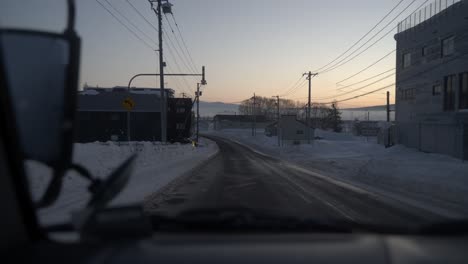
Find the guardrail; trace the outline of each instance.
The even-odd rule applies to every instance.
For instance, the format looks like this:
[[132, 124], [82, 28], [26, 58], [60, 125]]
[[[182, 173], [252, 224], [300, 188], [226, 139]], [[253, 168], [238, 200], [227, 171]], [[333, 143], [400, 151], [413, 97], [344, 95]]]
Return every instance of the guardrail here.
[[412, 14], [398, 24], [398, 33], [405, 31], [418, 25], [436, 15], [453, 5], [465, 0], [435, 0], [430, 4]]

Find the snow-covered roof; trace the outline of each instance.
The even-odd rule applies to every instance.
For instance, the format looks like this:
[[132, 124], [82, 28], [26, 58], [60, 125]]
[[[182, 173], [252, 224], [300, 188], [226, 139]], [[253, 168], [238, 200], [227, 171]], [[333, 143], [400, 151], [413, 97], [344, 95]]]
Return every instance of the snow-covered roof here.
[[[125, 86], [117, 86], [110, 88], [92, 87], [86, 86], [83, 91], [79, 91], [80, 96], [81, 95], [97, 95], [104, 92], [127, 92], [128, 88]], [[158, 88], [136, 87], [131, 87], [130, 89], [130, 93], [133, 94], [150, 94], [159, 96], [160, 94], [160, 89]], [[168, 97], [173, 97], [174, 93], [174, 90], [170, 88], [165, 88], [165, 90], [168, 95]]]

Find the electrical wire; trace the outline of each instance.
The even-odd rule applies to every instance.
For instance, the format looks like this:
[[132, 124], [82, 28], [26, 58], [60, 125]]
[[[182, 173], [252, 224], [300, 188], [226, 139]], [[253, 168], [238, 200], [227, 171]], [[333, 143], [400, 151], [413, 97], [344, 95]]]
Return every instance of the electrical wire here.
[[376, 75], [372, 76], [368, 78], [351, 84], [341, 87], [340, 87], [335, 90], [340, 90], [340, 91], [342, 90], [350, 87], [367, 81], [382, 75], [391, 71], [395, 70], [397, 68], [392, 68], [392, 69], [382, 72]]
[[280, 95], [280, 97], [285, 97], [290, 96], [294, 94], [300, 90], [300, 89], [304, 87], [307, 82], [307, 79], [303, 79], [301, 83], [293, 89], [287, 93], [283, 94], [284, 95]]
[[196, 65], [197, 65], [193, 59], [189, 50], [186, 43], [182, 33], [181, 32], [180, 28], [173, 13], [171, 13], [172, 19], [173, 17], [174, 24], [175, 24], [180, 37], [182, 41], [183, 46], [184, 46], [191, 63], [194, 68], [197, 69]]
[[[290, 85], [288, 87], [283, 94], [285, 94], [294, 88], [301, 80], [304, 76], [303, 75], [299, 77], [299, 79]], [[280, 97], [281, 95], [281, 93], [277, 93], [279, 94]]]
[[[443, 63], [437, 65], [429, 68], [416, 74], [411, 75], [399, 81], [398, 83], [396, 82], [386, 86], [370, 91], [363, 94], [358, 95], [348, 98], [336, 101], [335, 102], [340, 102], [352, 100], [357, 98], [371, 94], [391, 87], [402, 83], [412, 79], [415, 77], [419, 76], [435, 69], [444, 66], [448, 63], [455, 60], [465, 56], [468, 55], [468, 51], [459, 55], [452, 57]], [[466, 38], [467, 36], [464, 37], [459, 39], [460, 40]], [[329, 103], [333, 103], [334, 102], [329, 102]]]
[[[381, 29], [364, 43], [359, 47], [337, 63], [332, 66], [325, 69], [320, 72], [321, 74], [332, 71], [348, 63], [356, 58], [363, 53], [368, 50], [379, 42], [385, 37], [394, 31], [398, 26], [398, 25], [393, 28], [370, 45], [356, 55], [351, 58], [352, 59], [346, 60], [362, 48], [368, 43], [372, 40], [380, 33], [385, 29], [399, 17], [417, 0], [414, 0], [408, 5], [395, 17]], [[425, 0], [421, 5], [417, 7], [415, 11], [411, 13], [414, 13], [418, 11], [423, 5], [429, 1], [430, 0]]]
[[325, 65], [313, 71], [313, 72], [317, 72], [327, 67], [334, 62], [340, 58], [344, 55], [354, 47], [362, 40], [367, 36], [391, 14], [404, 0], [401, 0], [401, 1], [397, 3], [397, 5], [392, 8], [380, 21], [376, 24], [365, 34], [357, 41], [350, 47], [333, 60]]
[[158, 29], [137, 9], [129, 0], [126, 0], [126, 1], [139, 16], [143, 18], [146, 23], [150, 26], [157, 32], [158, 32]]
[[326, 97], [318, 98], [316, 99], [321, 100], [326, 99], [339, 97], [347, 95], [357, 91], [361, 90], [370, 86], [377, 83], [394, 76], [395, 74], [392, 73], [392, 74], [386, 76], [373, 82], [358, 88], [345, 92], [341, 94]]
[[124, 27], [135, 37], [139, 40], [146, 46], [153, 51], [155, 50], [149, 43], [142, 38], [135, 32], [129, 27], [113, 13], [104, 5], [99, 1], [98, 0], [94, 0], [103, 8], [119, 23]]
[[157, 44], [150, 36], [143, 31], [137, 26], [121, 12], [108, 1], [110, 0], [104, 0], [110, 7], [122, 17], [131, 25], [142, 34], [150, 40], [155, 44]]
[[389, 56], [395, 52], [396, 52], [396, 48], [395, 50], [393, 50], [384, 56], [380, 58], [376, 61], [372, 63], [368, 66], [354, 74], [336, 83], [339, 84], [356, 76], [360, 74], [368, 69], [372, 67]]
[[[189, 60], [183, 49], [177, 36], [174, 31], [170, 22], [165, 13], [164, 16], [166, 19], [167, 25], [168, 25], [173, 37], [175, 42], [177, 45], [177, 46], [173, 44], [175, 43], [171, 41], [174, 46], [174, 50], [175, 48], [181, 59], [184, 64], [184, 65], [190, 73], [196, 73], [196, 70], [191, 67], [190, 64]], [[179, 49], [178, 51], [177, 49], [178, 47]], [[180, 50], [180, 54], [179, 52]]]

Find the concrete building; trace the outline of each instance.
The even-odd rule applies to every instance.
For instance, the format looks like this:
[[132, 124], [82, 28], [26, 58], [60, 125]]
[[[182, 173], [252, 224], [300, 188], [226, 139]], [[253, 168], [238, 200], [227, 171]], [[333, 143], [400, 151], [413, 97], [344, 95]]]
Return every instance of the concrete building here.
[[396, 78], [396, 141], [401, 144], [427, 152], [441, 153], [462, 159], [468, 159], [468, 0], [448, 1], [436, 0], [418, 12], [398, 24], [398, 32], [395, 37], [397, 43]]
[[[282, 115], [279, 121], [279, 134], [280, 140], [282, 145], [294, 145], [303, 144], [307, 143], [308, 139], [307, 134], [308, 129], [306, 124], [301, 121], [297, 120], [296, 115]], [[314, 129], [310, 127], [310, 140], [313, 141], [314, 139]]]
[[[75, 142], [114, 141], [127, 141], [129, 132], [131, 141], [161, 141], [161, 126], [160, 119], [161, 115], [160, 102], [160, 94], [158, 89], [140, 88], [133, 88], [128, 91], [126, 87], [103, 88], [91, 88], [87, 87], [78, 94], [77, 122], [77, 129], [75, 135]], [[190, 98], [173, 98], [173, 90], [167, 88], [166, 92], [168, 103], [168, 120], [167, 129], [168, 141], [180, 141], [181, 138], [186, 138], [190, 136], [191, 114], [192, 103]], [[129, 99], [132, 106], [129, 113], [123, 102]], [[130, 131], [127, 130], [129, 124]], [[128, 115], [130, 118], [128, 123]]]
[[216, 115], [213, 117], [214, 127], [215, 130], [230, 129], [248, 129], [252, 128], [255, 119], [255, 125], [257, 129], [263, 129], [270, 123], [265, 116], [261, 115], [254, 116], [250, 115]]

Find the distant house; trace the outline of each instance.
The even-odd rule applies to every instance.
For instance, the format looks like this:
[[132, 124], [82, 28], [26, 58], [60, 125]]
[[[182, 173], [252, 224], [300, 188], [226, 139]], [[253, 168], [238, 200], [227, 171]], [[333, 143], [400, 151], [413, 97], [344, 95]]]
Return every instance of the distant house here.
[[265, 127], [265, 135], [269, 137], [276, 136], [278, 135], [278, 121], [274, 121], [276, 122], [271, 123]]
[[468, 52], [468, 0], [454, 1], [437, 1], [427, 6], [420, 11], [398, 24], [398, 32], [395, 37], [397, 43], [396, 88], [396, 142], [426, 152], [433, 152], [447, 154], [462, 159], [468, 159], [468, 65], [466, 56]]
[[[282, 145], [301, 144], [307, 143], [308, 141], [307, 133], [308, 129], [306, 124], [301, 121], [297, 120], [296, 115], [284, 115], [280, 117], [279, 123], [279, 135]], [[314, 129], [310, 127], [310, 140], [313, 141], [314, 137]]]
[[243, 129], [252, 128], [255, 120], [255, 128], [261, 129], [265, 128], [269, 123], [265, 115], [260, 115], [255, 116], [249, 115], [216, 115], [213, 117], [214, 127], [215, 130], [230, 129]]
[[[77, 121], [77, 129], [75, 135], [75, 142], [114, 141], [128, 141], [129, 136], [131, 141], [161, 141], [161, 115], [160, 94], [158, 89], [140, 88], [133, 88], [127, 91], [126, 87], [102, 88], [88, 88], [78, 93]], [[191, 114], [192, 103], [190, 98], [173, 98], [173, 90], [167, 88], [166, 92], [168, 105], [168, 115], [167, 129], [168, 141], [177, 141], [181, 138], [190, 136]], [[131, 109], [129, 112], [124, 103], [130, 101]]]

